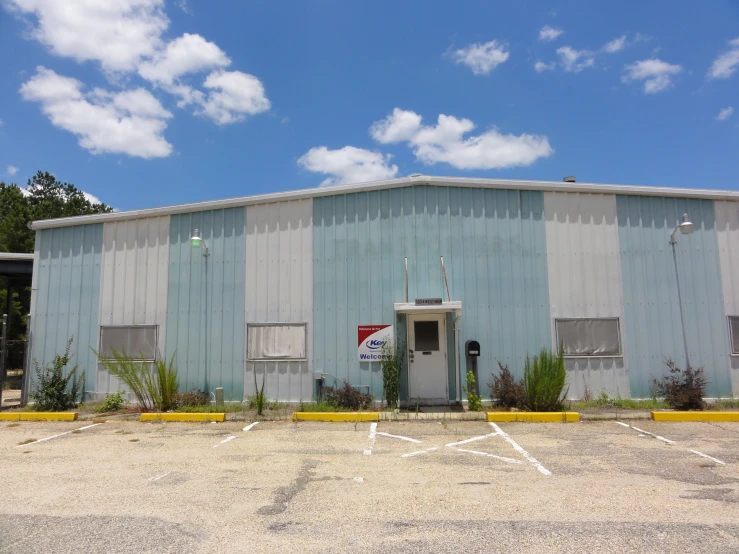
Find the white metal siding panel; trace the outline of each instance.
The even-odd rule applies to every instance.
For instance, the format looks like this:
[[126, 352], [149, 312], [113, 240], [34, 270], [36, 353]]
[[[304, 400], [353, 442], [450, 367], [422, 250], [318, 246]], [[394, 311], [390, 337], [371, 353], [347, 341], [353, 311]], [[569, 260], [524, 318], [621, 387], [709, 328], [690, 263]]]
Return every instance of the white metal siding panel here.
[[[552, 344], [556, 344], [554, 318], [618, 317], [621, 329], [622, 351], [626, 347], [623, 343], [624, 318], [616, 196], [608, 194], [546, 192], [544, 196], [544, 208], [546, 223], [549, 295], [551, 307]], [[629, 377], [624, 357], [612, 358], [567, 358], [569, 398], [582, 398], [586, 384], [595, 396], [602, 390], [613, 396], [628, 398], [630, 394]]]
[[[715, 201], [716, 226], [725, 316], [739, 315], [739, 202], [729, 201]], [[739, 395], [739, 356], [730, 356], [731, 368], [732, 392], [735, 397]]]
[[265, 394], [272, 400], [296, 402], [302, 400], [311, 401], [313, 393], [313, 384], [311, 366], [313, 336], [312, 253], [312, 199], [247, 206], [246, 267], [246, 324], [270, 322], [289, 323], [294, 322], [307, 323], [307, 361], [246, 362], [245, 389], [247, 395], [254, 392], [254, 371], [256, 371], [258, 386], [265, 377]]
[[[169, 246], [169, 216], [156, 217], [108, 223], [104, 224], [100, 308], [100, 325], [159, 325], [157, 349], [162, 356], [165, 351]], [[120, 390], [120, 384], [100, 367], [96, 389], [97, 393], [107, 393]]]

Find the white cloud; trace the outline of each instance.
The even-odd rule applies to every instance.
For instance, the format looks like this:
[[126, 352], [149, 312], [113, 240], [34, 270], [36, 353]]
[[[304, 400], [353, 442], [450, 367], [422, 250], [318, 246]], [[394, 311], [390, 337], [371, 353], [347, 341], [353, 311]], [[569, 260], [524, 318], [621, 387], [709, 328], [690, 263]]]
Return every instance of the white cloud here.
[[19, 170], [19, 168], [15, 166], [11, 165], [10, 164], [7, 168], [7, 174], [10, 176], [14, 176]]
[[220, 125], [228, 124], [243, 120], [246, 114], [253, 115], [266, 111], [270, 109], [270, 102], [265, 95], [265, 91], [261, 81], [254, 76], [237, 71], [228, 72], [224, 71], [215, 71], [210, 74], [203, 83], [204, 87], [211, 90], [206, 97], [197, 96], [200, 107], [196, 113], [205, 115]]
[[82, 191], [84, 196], [90, 203], [95, 204], [99, 204], [103, 202], [96, 196], [86, 192]]
[[625, 34], [607, 43], [603, 47], [603, 51], [607, 53], [615, 53], [623, 49], [626, 45], [627, 36]]
[[355, 183], [391, 179], [397, 175], [398, 167], [390, 164], [391, 156], [351, 146], [347, 146], [336, 150], [330, 150], [324, 146], [311, 148], [307, 153], [298, 159], [297, 164], [309, 171], [330, 175], [318, 186], [325, 186], [349, 183]]
[[733, 113], [733, 108], [734, 107], [730, 106], [728, 107], [720, 110], [719, 114], [716, 117], [717, 120], [722, 121], [728, 119]]
[[569, 46], [565, 46], [557, 49], [556, 51], [560, 58], [560, 62], [565, 71], [578, 73], [584, 69], [594, 66], [594, 57], [593, 53], [587, 50], [576, 50]]
[[564, 33], [563, 29], [556, 28], [546, 25], [539, 30], [539, 40], [548, 42], [556, 39]]
[[713, 79], [722, 78], [727, 78], [733, 75], [739, 65], [739, 37], [730, 41], [729, 42], [730, 50], [722, 54], [715, 59], [708, 73], [708, 77]]
[[550, 156], [553, 152], [546, 136], [523, 134], [519, 135], [503, 134], [494, 128], [475, 136], [464, 137], [476, 127], [471, 120], [440, 114], [436, 126], [421, 126], [421, 117], [413, 112], [396, 109], [388, 117], [373, 124], [370, 129], [372, 136], [381, 143], [408, 142], [418, 160], [428, 165], [439, 163], [446, 163], [460, 170], [491, 169], [530, 165], [539, 158]]
[[51, 50], [56, 55], [74, 58], [78, 61], [98, 61], [106, 72], [133, 71], [143, 58], [153, 55], [161, 46], [161, 34], [168, 28], [169, 21], [163, 11], [164, 0], [7, 0], [11, 8], [23, 14], [33, 14], [37, 20], [31, 31], [32, 36]]
[[187, 0], [175, 0], [175, 5], [182, 11], [186, 14], [188, 15], [192, 15], [192, 12], [188, 4]]
[[140, 89], [111, 93], [98, 88], [85, 95], [82, 90], [83, 84], [76, 79], [65, 77], [43, 67], [38, 67], [35, 75], [21, 87], [20, 93], [25, 100], [39, 102], [43, 111], [55, 126], [73, 133], [78, 137], [80, 146], [95, 154], [110, 152], [145, 158], [165, 157], [171, 154], [172, 147], [163, 136], [167, 119], [172, 117], [148, 91]]
[[550, 71], [554, 70], [556, 66], [556, 62], [545, 63], [541, 61], [537, 61], [534, 65], [535, 71], [539, 73], [546, 71]]
[[186, 34], [169, 42], [164, 50], [156, 54], [151, 60], [145, 61], [140, 65], [138, 70], [140, 75], [149, 81], [163, 85], [171, 85], [180, 77], [186, 74], [229, 66], [231, 61], [228, 57], [215, 43], [207, 41], [201, 35], [184, 33]]
[[680, 73], [683, 68], [679, 65], [670, 64], [658, 59], [648, 59], [633, 63], [625, 67], [626, 74], [622, 77], [622, 82], [626, 83], [634, 81], [644, 81], [644, 92], [648, 94], [656, 93], [664, 90], [672, 86], [672, 77]]
[[[177, 106], [181, 108], [192, 105], [196, 114], [206, 116], [221, 125], [242, 121], [246, 115], [266, 111], [271, 107], [261, 82], [255, 77], [239, 71], [219, 71], [231, 65], [229, 57], [215, 44], [196, 34], [185, 34], [166, 43], [161, 37], [170, 23], [164, 12], [164, 0], [0, 0], [5, 2], [15, 13], [33, 18], [31, 36], [49, 48], [53, 54], [72, 58], [80, 62], [97, 60], [108, 78], [117, 86], [135, 72], [155, 86], [178, 98]], [[98, 90], [86, 98], [94, 105], [112, 104], [112, 93], [99, 94]], [[183, 80], [195, 73], [209, 73], [201, 89]], [[162, 122], [161, 114], [151, 113], [148, 123]], [[186, 0], [177, 0], [177, 6], [185, 12], [189, 10]], [[126, 98], [117, 98], [114, 109]]]
[[392, 113], [384, 119], [373, 123], [370, 129], [370, 133], [374, 140], [384, 144], [410, 140], [417, 134], [421, 127], [422, 117], [414, 112], [395, 108]]
[[504, 45], [496, 40], [493, 40], [483, 44], [473, 44], [455, 51], [452, 56], [456, 63], [465, 65], [469, 67], [475, 75], [485, 75], [489, 74], [499, 65], [508, 60], [510, 54]]

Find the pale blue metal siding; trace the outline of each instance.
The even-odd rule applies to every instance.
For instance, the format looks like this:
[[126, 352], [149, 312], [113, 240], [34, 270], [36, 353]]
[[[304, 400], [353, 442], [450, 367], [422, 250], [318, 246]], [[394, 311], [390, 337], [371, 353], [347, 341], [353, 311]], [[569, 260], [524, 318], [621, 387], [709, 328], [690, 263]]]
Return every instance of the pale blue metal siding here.
[[36, 237], [36, 288], [33, 292], [34, 302], [32, 317], [32, 333], [31, 356], [43, 365], [50, 363], [56, 354], [63, 354], [67, 340], [73, 336], [74, 340], [71, 350], [74, 356], [70, 365], [78, 364], [80, 373], [85, 372], [85, 391], [94, 391], [96, 380], [96, 357], [90, 348], [98, 349], [98, 317], [100, 298], [101, 266], [103, 235], [103, 224], [94, 224], [37, 231]]
[[[464, 311], [460, 331], [461, 373], [466, 371], [463, 349], [467, 338], [481, 341], [480, 388], [483, 393], [498, 360], [509, 364], [514, 374], [521, 376], [526, 355], [536, 353], [542, 346], [551, 347], [543, 201], [542, 192], [429, 186], [417, 186], [314, 198], [314, 368], [350, 381], [353, 385], [368, 385], [375, 396], [382, 394], [382, 378], [379, 364], [360, 364], [357, 359], [356, 330], [358, 324], [397, 323], [399, 334], [404, 337], [405, 321], [394, 321], [393, 303], [405, 301], [405, 280], [404, 257], [408, 256], [409, 298], [446, 297], [439, 258], [444, 256], [452, 300], [462, 300]], [[450, 377], [450, 399], [455, 397], [453, 373]], [[451, 342], [448, 354], [452, 372], [454, 350]]]
[[[722, 287], [715, 222], [714, 203], [708, 200], [634, 196], [617, 196], [617, 202], [625, 319], [623, 330], [630, 377], [632, 397], [648, 397], [650, 393], [649, 380], [665, 373], [664, 359], [671, 358], [681, 364], [685, 364], [685, 349], [680, 314], [680, 299], [682, 301], [690, 362], [695, 367], [704, 366], [709, 383], [707, 390], [708, 396], [727, 396], [731, 393], [726, 322], [723, 311]], [[693, 235], [679, 236], [676, 250], [677, 270], [669, 242], [670, 234], [686, 212], [696, 228]], [[678, 297], [678, 276], [682, 298]]]
[[[170, 240], [166, 342], [167, 357], [175, 355], [182, 391], [194, 387], [209, 391], [223, 386], [227, 400], [242, 400], [244, 387], [245, 296], [246, 207], [173, 215], [170, 221]], [[193, 248], [188, 241], [196, 227], [210, 250], [210, 257], [204, 258], [202, 248]]]

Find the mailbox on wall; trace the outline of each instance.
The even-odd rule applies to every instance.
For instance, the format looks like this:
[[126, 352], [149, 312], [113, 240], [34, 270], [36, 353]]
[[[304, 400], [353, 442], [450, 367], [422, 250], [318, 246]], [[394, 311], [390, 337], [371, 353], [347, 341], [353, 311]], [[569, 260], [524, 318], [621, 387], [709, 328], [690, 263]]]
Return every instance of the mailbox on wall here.
[[480, 346], [478, 341], [472, 340], [468, 340], [465, 347], [466, 355], [472, 357], [476, 357], [480, 356]]

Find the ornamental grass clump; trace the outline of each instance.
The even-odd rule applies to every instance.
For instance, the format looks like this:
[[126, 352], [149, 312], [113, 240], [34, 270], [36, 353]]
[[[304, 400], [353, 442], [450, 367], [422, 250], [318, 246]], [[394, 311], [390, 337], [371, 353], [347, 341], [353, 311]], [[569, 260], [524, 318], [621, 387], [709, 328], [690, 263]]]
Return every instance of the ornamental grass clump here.
[[102, 357], [99, 353], [93, 350], [98, 357], [99, 361], [111, 375], [115, 377], [125, 385], [135, 397], [140, 409], [145, 412], [156, 411], [169, 411], [175, 407], [175, 399], [179, 386], [179, 381], [176, 368], [174, 364], [174, 353], [169, 361], [157, 358], [152, 367], [150, 363], [135, 359], [123, 352], [112, 349], [110, 358]]
[[563, 350], [561, 347], [558, 355], [543, 347], [540, 353], [532, 358], [527, 357], [524, 370], [524, 386], [526, 398], [526, 406], [529, 410], [547, 412], [564, 410], [564, 401], [569, 389], [565, 390], [567, 372], [565, 367]]

